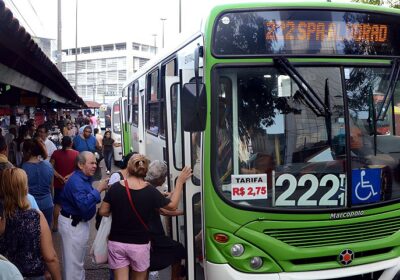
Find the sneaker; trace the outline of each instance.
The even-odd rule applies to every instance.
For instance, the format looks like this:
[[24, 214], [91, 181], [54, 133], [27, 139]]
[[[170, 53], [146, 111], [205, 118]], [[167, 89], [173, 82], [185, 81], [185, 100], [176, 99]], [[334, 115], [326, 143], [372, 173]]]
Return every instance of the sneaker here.
[[110, 175], [110, 171], [108, 169], [106, 172], [107, 175]]

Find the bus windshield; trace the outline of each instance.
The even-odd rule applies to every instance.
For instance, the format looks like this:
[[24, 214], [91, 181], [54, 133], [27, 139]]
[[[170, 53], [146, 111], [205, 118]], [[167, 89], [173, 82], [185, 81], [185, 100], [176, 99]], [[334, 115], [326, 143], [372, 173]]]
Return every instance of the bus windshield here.
[[[276, 66], [264, 67], [219, 67], [214, 70], [215, 95], [218, 99], [214, 137], [215, 165], [214, 181], [219, 192], [230, 202], [241, 206], [265, 209], [299, 209], [325, 209], [352, 207], [392, 200], [400, 198], [400, 181], [398, 167], [400, 156], [400, 146], [393, 122], [396, 107], [390, 107], [384, 119], [378, 120], [377, 115], [389, 83], [391, 67], [346, 67], [296, 67], [296, 71], [315, 93], [326, 113], [322, 114], [310, 104], [295, 81], [284, 71]], [[373, 180], [379, 180], [376, 189], [368, 188]]]

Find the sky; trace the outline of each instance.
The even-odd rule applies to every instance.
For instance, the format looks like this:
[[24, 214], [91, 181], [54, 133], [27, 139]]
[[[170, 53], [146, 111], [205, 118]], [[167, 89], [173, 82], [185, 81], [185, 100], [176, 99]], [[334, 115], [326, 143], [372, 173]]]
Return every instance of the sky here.
[[[161, 48], [162, 28], [161, 18], [167, 18], [164, 22], [164, 37], [165, 47], [174, 46], [179, 36], [178, 14], [179, 0], [60, 0], [62, 4], [62, 48], [73, 48], [75, 43], [76, 1], [78, 5], [78, 47], [89, 46], [99, 44], [115, 43], [129, 41], [154, 45], [155, 37], [157, 46]], [[57, 39], [57, 0], [4, 0], [6, 5], [25, 28], [32, 36]], [[192, 34], [200, 29], [202, 19], [208, 10], [215, 4], [236, 2], [233, 0], [181, 0], [182, 14], [182, 38], [187, 34]], [[331, 0], [335, 2], [350, 2], [350, 0]], [[250, 2], [245, 0], [239, 2]]]

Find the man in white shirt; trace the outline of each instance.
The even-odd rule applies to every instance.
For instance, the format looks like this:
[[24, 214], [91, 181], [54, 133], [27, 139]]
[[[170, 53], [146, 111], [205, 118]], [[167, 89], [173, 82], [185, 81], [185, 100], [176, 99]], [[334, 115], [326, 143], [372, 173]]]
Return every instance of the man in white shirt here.
[[43, 125], [39, 125], [37, 129], [37, 133], [39, 137], [43, 142], [45, 145], [48, 157], [46, 160], [49, 160], [51, 156], [57, 149], [57, 148], [53, 142], [49, 139], [48, 138], [48, 131], [45, 125], [41, 124]]

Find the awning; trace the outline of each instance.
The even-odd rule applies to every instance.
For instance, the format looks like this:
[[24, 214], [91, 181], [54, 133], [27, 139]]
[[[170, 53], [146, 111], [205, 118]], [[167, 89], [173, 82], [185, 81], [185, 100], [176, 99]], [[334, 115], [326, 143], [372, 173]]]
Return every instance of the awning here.
[[22, 27], [9, 9], [5, 7], [4, 1], [0, 0], [0, 104], [18, 105], [33, 104], [37, 106], [60, 107], [86, 107], [84, 101], [79, 97], [66, 79], [53, 63], [43, 52], [32, 38], [30, 34]]
[[101, 104], [97, 102], [93, 101], [85, 101], [87, 107], [90, 108], [96, 108], [94, 109], [100, 108]]

